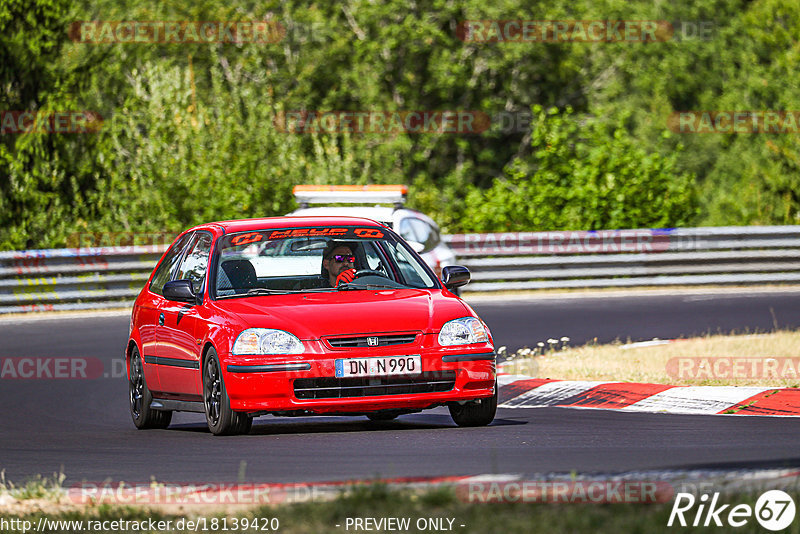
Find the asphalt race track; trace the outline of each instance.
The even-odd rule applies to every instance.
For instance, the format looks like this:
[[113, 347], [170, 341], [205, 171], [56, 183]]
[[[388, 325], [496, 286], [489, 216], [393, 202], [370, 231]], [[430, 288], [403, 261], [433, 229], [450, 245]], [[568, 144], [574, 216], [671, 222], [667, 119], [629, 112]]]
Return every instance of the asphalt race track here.
[[[177, 414], [169, 430], [137, 431], [130, 420], [127, 404], [127, 385], [120, 362], [128, 330], [127, 316], [0, 321], [0, 358], [78, 356], [102, 359], [108, 377], [85, 380], [0, 379], [0, 467], [11, 482], [62, 471], [67, 475], [66, 483], [112, 481], [143, 482], [152, 479], [178, 483], [235, 482], [244, 468], [246, 482], [295, 482], [407, 476], [466, 475], [492, 473], [607, 472], [652, 469], [727, 469], [800, 466], [800, 423], [785, 418], [672, 415], [555, 408], [501, 409], [492, 427], [459, 430], [444, 409], [405, 416], [391, 423], [372, 423], [363, 418], [258, 418], [249, 436], [211, 437], [200, 414]], [[719, 331], [770, 330], [775, 322], [782, 327], [800, 327], [800, 292], [719, 294], [516, 300], [504, 304], [480, 300], [472, 304], [492, 329], [497, 343], [511, 348], [558, 336], [569, 336], [573, 345], [588, 340], [665, 338]]]
[[579, 295], [567, 298], [548, 298], [535, 301], [514, 299], [504, 302], [478, 300], [472, 303], [474, 309], [489, 325], [497, 346], [506, 345], [512, 350], [552, 338], [570, 337], [570, 345], [582, 345], [596, 338], [599, 343], [608, 343], [617, 339], [633, 341], [697, 336], [707, 334], [753, 331], [770, 331], [776, 328], [800, 328], [800, 291], [768, 293], [755, 293], [732, 289], [728, 292], [626, 297], [603, 297], [598, 293], [589, 298]]

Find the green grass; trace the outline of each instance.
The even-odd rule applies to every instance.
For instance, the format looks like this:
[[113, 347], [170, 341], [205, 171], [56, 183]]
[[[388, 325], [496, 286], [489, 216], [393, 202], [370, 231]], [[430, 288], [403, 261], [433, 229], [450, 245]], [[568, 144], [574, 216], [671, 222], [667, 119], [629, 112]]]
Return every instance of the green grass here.
[[54, 473], [52, 477], [45, 477], [37, 475], [18, 486], [5, 479], [5, 469], [0, 472], [0, 494], [8, 494], [17, 500], [48, 499], [52, 500], [61, 495], [63, 482], [66, 477], [62, 472], [58, 473]]

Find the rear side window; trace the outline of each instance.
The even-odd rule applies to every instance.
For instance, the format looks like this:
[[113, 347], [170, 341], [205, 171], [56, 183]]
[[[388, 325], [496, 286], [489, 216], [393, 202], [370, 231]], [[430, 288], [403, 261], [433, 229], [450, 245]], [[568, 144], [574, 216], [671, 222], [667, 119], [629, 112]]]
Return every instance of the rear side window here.
[[171, 280], [171, 276], [182, 256], [182, 253], [186, 245], [193, 234], [189, 233], [181, 237], [175, 242], [167, 253], [157, 269], [155, 274], [152, 279], [150, 286], [150, 291], [159, 295], [163, 295], [163, 287], [165, 283]]

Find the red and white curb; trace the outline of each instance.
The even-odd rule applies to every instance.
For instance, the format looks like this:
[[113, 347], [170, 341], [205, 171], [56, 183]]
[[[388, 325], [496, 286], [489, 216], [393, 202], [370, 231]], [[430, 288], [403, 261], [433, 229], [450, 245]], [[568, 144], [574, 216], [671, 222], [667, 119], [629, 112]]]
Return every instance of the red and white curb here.
[[716, 414], [788, 416], [800, 416], [800, 389], [767, 387], [703, 386], [676, 386], [657, 384], [613, 382], [554, 380], [500, 374], [498, 380], [500, 385], [499, 408], [522, 408], [555, 407], [612, 409], [630, 412], [645, 412], [687, 414]]

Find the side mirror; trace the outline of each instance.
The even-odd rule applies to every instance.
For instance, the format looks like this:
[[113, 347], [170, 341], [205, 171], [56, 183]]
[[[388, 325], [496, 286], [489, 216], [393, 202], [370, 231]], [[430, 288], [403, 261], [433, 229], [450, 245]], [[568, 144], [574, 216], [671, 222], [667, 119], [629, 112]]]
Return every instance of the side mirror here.
[[425, 247], [425, 245], [421, 243], [414, 241], [407, 241], [408, 244], [416, 253], [421, 254]]
[[163, 288], [163, 294], [164, 298], [171, 301], [184, 302], [194, 304], [196, 301], [196, 297], [193, 291], [192, 282], [186, 279], [167, 282]]
[[442, 269], [442, 281], [447, 289], [451, 290], [465, 285], [469, 283], [471, 276], [469, 270], [465, 267], [455, 265], [457, 266], [447, 266]]

